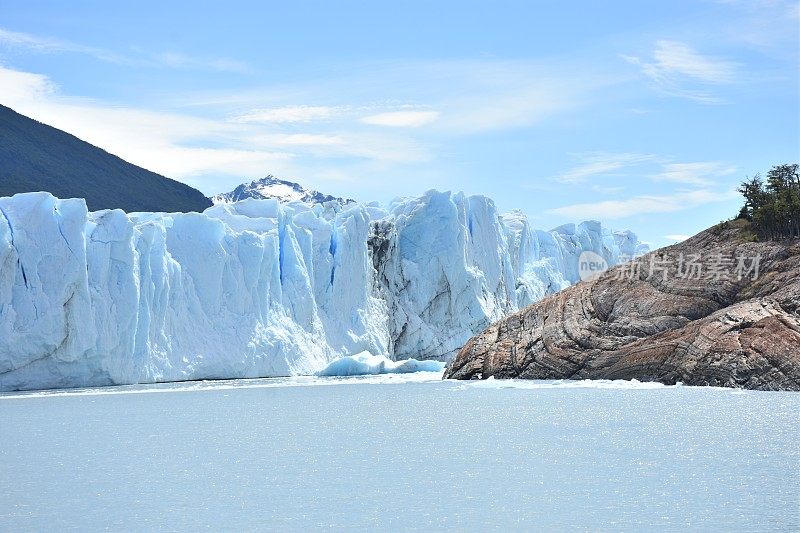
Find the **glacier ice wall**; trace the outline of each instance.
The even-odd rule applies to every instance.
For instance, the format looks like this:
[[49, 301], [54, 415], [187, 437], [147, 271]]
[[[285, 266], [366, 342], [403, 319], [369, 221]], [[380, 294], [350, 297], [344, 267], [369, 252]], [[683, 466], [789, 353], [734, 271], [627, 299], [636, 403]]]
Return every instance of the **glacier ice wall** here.
[[250, 200], [213, 206], [202, 214], [126, 213], [116, 210], [88, 213], [83, 199], [59, 200], [46, 193], [28, 193], [0, 199], [0, 390], [85, 386], [183, 380], [313, 374], [336, 358], [366, 351], [398, 358], [443, 359], [452, 355], [468, 338], [502, 316], [577, 281], [577, 258], [583, 250], [595, 251], [613, 264], [642, 246], [631, 232], [609, 233], [595, 222], [564, 226], [550, 232], [533, 230], [520, 212], [499, 216], [491, 199], [431, 191], [421, 197], [395, 201], [390, 206], [280, 204], [275, 200]]

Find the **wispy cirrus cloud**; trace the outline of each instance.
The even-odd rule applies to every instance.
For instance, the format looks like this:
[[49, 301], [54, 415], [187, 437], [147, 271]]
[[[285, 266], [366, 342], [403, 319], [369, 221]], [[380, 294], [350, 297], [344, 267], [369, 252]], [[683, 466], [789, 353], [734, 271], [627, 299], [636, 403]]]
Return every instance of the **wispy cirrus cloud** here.
[[151, 54], [143, 53], [135, 55], [129, 54], [123, 54], [102, 48], [90, 46], [54, 38], [7, 30], [0, 27], [0, 46], [18, 48], [37, 53], [74, 53], [89, 56], [97, 60], [114, 64], [145, 67], [162, 67], [186, 69], [205, 69], [226, 72], [236, 72], [243, 73], [248, 72], [252, 69], [244, 62], [225, 58], [203, 57], [192, 56], [178, 52], [162, 52]]
[[419, 111], [410, 110], [406, 111], [396, 111], [380, 113], [362, 117], [360, 121], [366, 124], [393, 127], [408, 127], [413, 128], [422, 126], [433, 122], [439, 117], [440, 113], [435, 111]]
[[663, 40], [657, 42], [653, 53], [654, 63], [643, 64], [644, 71], [652, 78], [658, 80], [673, 74], [683, 75], [705, 83], [718, 84], [731, 83], [737, 79], [738, 64], [716, 57], [703, 55], [697, 52], [688, 45], [681, 42]]
[[[736, 172], [736, 167], [730, 164], [716, 161], [704, 162], [674, 162], [667, 157], [650, 154], [596, 152], [580, 156], [583, 162], [561, 175], [554, 178], [558, 183], [567, 184], [598, 182], [592, 184], [592, 190], [618, 197], [614, 199], [589, 203], [578, 203], [548, 210], [549, 214], [572, 218], [620, 219], [643, 214], [675, 212], [703, 205], [727, 201], [737, 197], [737, 193], [729, 189], [717, 189], [720, 185], [724, 187], [729, 186], [724, 178]], [[635, 185], [641, 186], [642, 177], [648, 181], [665, 185], [679, 186], [679, 188], [655, 194], [641, 194], [620, 198], [624, 191]]]
[[740, 67], [738, 63], [714, 56], [701, 54], [686, 43], [668, 40], [660, 40], [656, 42], [651, 59], [644, 59], [638, 56], [622, 55], [623, 59], [639, 68], [642, 73], [663, 93], [667, 95], [685, 98], [702, 103], [720, 103], [723, 101], [709, 90], [708, 86], [730, 84], [738, 81], [740, 74]]
[[[63, 130], [136, 164], [174, 178], [184, 180], [209, 194], [227, 190], [246, 180], [272, 173], [288, 177], [297, 176], [314, 185], [313, 179], [344, 179], [351, 168], [375, 168], [428, 161], [431, 156], [429, 148], [413, 139], [379, 132], [366, 132], [338, 125], [337, 129], [324, 131], [296, 131], [297, 125], [321, 128], [314, 121], [338, 112], [337, 108], [298, 106], [270, 109], [272, 122], [257, 121], [249, 122], [224, 117], [212, 118], [177, 112], [155, 111], [63, 95], [55, 83], [46, 76], [0, 66], [0, 103], [28, 116]], [[339, 169], [334, 173], [326, 166], [335, 160]]]
[[798, 24], [800, 24], [800, 3], [796, 0], [714, 0], [715, 3], [729, 7], [731, 12], [742, 16], [732, 24], [724, 24], [724, 31], [729, 39], [761, 50], [772, 49], [773, 52], [779, 50], [783, 53], [796, 53], [797, 45]]
[[[716, 184], [720, 178], [731, 175], [737, 171], [736, 166], [721, 161], [674, 162], [668, 157], [653, 154], [595, 152], [579, 155], [581, 163], [552, 179], [556, 182], [566, 184], [584, 183], [591, 180], [603, 179], [604, 187], [609, 187], [607, 181], [615, 179], [624, 181], [628, 179], [645, 177], [655, 182], [668, 182], [699, 187], [704, 187]], [[644, 170], [645, 165], [658, 170]]]
[[204, 189], [205, 182], [186, 179], [210, 172], [223, 172], [247, 176], [263, 174], [265, 170], [273, 169], [277, 172], [287, 169], [290, 161], [295, 157], [291, 151], [276, 144], [262, 145], [245, 140], [250, 130], [238, 128], [223, 121], [171, 112], [164, 112], [102, 103], [94, 100], [63, 96], [56, 85], [46, 76], [0, 67], [0, 103], [28, 116], [63, 130], [136, 164], [174, 178], [187, 180]]
[[550, 214], [581, 220], [590, 219], [616, 220], [643, 214], [668, 213], [680, 211], [708, 204], [728, 201], [738, 197], [737, 191], [715, 191], [707, 189], [685, 191], [662, 195], [640, 195], [631, 198], [590, 203], [578, 203], [548, 210]]
[[341, 107], [327, 106], [291, 105], [291, 106], [276, 107], [270, 108], [257, 108], [236, 116], [234, 120], [238, 122], [249, 123], [301, 123], [334, 118], [344, 110]]
[[7, 105], [13, 105], [21, 102], [43, 100], [51, 96], [56, 93], [57, 89], [56, 85], [46, 76], [40, 74], [5, 68], [0, 64], [0, 85], [4, 89], [0, 95], [0, 103]]
[[77, 53], [91, 56], [98, 60], [120, 64], [131, 63], [131, 59], [104, 49], [79, 44], [48, 37], [37, 36], [21, 32], [16, 32], [0, 28], [0, 45], [21, 48], [35, 52], [44, 53]]
[[[403, 180], [406, 191], [420, 191], [445, 174], [434, 160], [442, 155], [441, 147], [469, 135], [482, 135], [515, 128], [533, 128], [562, 113], [572, 113], [590, 104], [600, 91], [611, 87], [621, 79], [600, 69], [588, 76], [591, 66], [536, 61], [487, 59], [479, 60], [388, 62], [355, 65], [334, 76], [307, 79], [290, 85], [265, 85], [198, 93], [160, 94], [162, 105], [149, 110], [63, 94], [48, 77], [0, 67], [0, 77], [17, 80], [9, 91], [1, 79], [0, 102], [22, 113], [69, 132], [138, 165], [187, 182], [212, 195], [244, 181], [268, 174], [300, 177], [311, 186], [325, 187], [317, 179], [359, 179], [374, 191], [384, 192], [373, 176], [414, 176]], [[177, 68], [190, 62], [183, 56], [160, 58]]]
[[552, 178], [558, 182], [568, 184], [580, 183], [594, 177], [612, 174], [624, 168], [646, 162], [654, 161], [655, 156], [646, 154], [630, 153], [607, 153], [600, 152], [582, 155], [583, 162], [562, 174]]
[[157, 63], [168, 67], [179, 68], [207, 69], [225, 72], [231, 72], [246, 73], [252, 70], [250, 66], [245, 62], [226, 58], [217, 58], [213, 57], [209, 58], [192, 56], [178, 52], [162, 52], [152, 56], [152, 59]]
[[[400, 135], [406, 130], [416, 130], [443, 136], [461, 136], [535, 126], [559, 114], [576, 111], [589, 105], [599, 97], [598, 93], [624, 81], [627, 77], [590, 65], [565, 65], [559, 62], [484, 59], [476, 60], [387, 61], [343, 67], [338, 75], [320, 79], [307, 80], [291, 87], [269, 87], [247, 88], [232, 92], [208, 92], [182, 96], [179, 105], [189, 107], [225, 106], [233, 109], [237, 120], [256, 122], [302, 122], [333, 119], [352, 119], [362, 124], [386, 126], [397, 130]], [[316, 103], [308, 106], [298, 105], [297, 94]], [[252, 110], [241, 113], [241, 108]]]
[[344, 144], [345, 140], [342, 136], [333, 134], [293, 133], [295, 134], [273, 134], [263, 135], [251, 138], [256, 144], [267, 146], [271, 145], [284, 146], [331, 146]]
[[737, 168], [735, 166], [721, 162], [695, 162], [691, 163], [669, 163], [664, 165], [662, 171], [650, 177], [654, 180], [700, 186], [708, 186], [716, 183], [716, 178], [730, 175], [736, 172]]

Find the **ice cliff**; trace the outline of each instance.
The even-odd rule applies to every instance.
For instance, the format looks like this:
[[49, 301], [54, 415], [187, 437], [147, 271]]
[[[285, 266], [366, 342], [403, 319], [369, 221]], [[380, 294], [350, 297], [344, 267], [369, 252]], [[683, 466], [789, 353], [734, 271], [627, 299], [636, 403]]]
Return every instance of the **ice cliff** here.
[[26, 193], [0, 199], [0, 390], [104, 385], [195, 379], [234, 378], [316, 373], [336, 358], [365, 351], [401, 359], [446, 359], [473, 335], [501, 317], [577, 281], [577, 259], [582, 251], [592, 250], [614, 265], [641, 245], [631, 232], [610, 233], [595, 222], [564, 226], [549, 232], [533, 230], [520, 212], [499, 216], [491, 199], [431, 191], [421, 197], [396, 201], [389, 206], [291, 203], [255, 199], [216, 205], [201, 214], [125, 213], [116, 209], [88, 213], [83, 199], [59, 200], [46, 193]]

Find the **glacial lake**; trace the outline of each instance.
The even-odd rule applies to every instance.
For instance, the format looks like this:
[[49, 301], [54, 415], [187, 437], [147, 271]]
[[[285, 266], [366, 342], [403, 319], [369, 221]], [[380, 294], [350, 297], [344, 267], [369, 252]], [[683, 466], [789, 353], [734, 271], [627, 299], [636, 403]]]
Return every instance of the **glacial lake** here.
[[618, 382], [442, 382], [436, 374], [351, 378], [302, 378], [208, 382], [0, 395], [0, 530], [197, 530], [266, 529], [497, 530], [542, 529], [593, 530], [797, 530], [800, 526], [800, 394], [755, 392]]

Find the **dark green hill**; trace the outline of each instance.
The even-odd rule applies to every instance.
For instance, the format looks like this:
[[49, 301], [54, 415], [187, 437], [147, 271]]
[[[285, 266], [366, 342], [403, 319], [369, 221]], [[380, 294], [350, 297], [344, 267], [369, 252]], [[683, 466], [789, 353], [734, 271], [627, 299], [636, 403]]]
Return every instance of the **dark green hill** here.
[[175, 212], [202, 211], [212, 204], [199, 190], [129, 163], [72, 135], [19, 114], [7, 107], [0, 105], [0, 196], [10, 196], [19, 192], [47, 191], [60, 198], [85, 197], [89, 210], [119, 208], [127, 211], [156, 211]]

